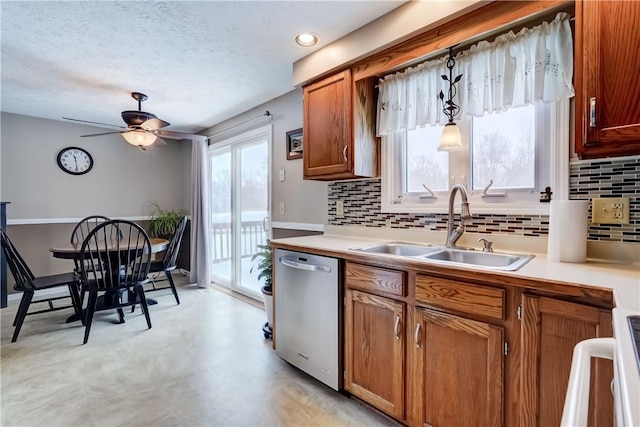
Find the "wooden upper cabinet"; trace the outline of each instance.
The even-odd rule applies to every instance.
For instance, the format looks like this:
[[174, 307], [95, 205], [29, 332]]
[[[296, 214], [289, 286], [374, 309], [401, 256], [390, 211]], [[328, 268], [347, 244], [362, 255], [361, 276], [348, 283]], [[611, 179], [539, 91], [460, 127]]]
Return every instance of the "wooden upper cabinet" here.
[[331, 180], [378, 176], [378, 150], [375, 134], [375, 106], [374, 79], [365, 79], [354, 82], [350, 70], [347, 70], [310, 85], [304, 88], [304, 148], [303, 152], [304, 166], [304, 179]]
[[347, 288], [345, 303], [345, 389], [366, 402], [398, 419], [404, 419], [405, 411], [404, 392], [405, 376], [404, 372], [405, 354], [405, 304], [400, 302]]
[[[527, 427], [539, 426], [543, 427], [560, 425], [571, 366], [574, 346], [580, 341], [591, 338], [612, 336], [611, 312], [593, 307], [549, 298], [524, 295], [522, 301], [523, 311], [521, 329], [521, 340], [523, 347], [521, 368], [520, 413], [520, 426]], [[611, 426], [613, 422], [613, 400], [609, 386], [613, 376], [613, 366], [610, 360], [599, 359], [591, 365], [596, 367], [591, 379], [589, 426]]]
[[576, 121], [575, 150], [581, 158], [596, 158], [640, 154], [640, 48], [640, 1], [576, 1], [575, 54]]
[[412, 380], [414, 389], [413, 418], [416, 426], [433, 427], [498, 427], [504, 425], [504, 332], [502, 327], [428, 309], [415, 309], [415, 330], [411, 342], [415, 356], [413, 357], [415, 368]]

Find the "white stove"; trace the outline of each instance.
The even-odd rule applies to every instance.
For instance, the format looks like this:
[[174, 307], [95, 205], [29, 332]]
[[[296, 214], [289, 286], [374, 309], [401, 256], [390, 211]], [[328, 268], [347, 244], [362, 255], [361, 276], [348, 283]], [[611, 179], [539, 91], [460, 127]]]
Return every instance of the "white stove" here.
[[596, 357], [614, 359], [614, 374], [612, 390], [614, 394], [615, 416], [615, 425], [619, 427], [640, 427], [640, 364], [638, 344], [628, 318], [640, 315], [640, 313], [621, 309], [613, 309], [613, 322], [614, 338], [599, 338], [582, 341], [574, 349], [573, 359], [561, 425], [565, 427], [574, 427], [587, 426], [589, 406], [589, 397], [591, 358]]
[[640, 343], [634, 340], [634, 336], [629, 319], [633, 317], [640, 318], [640, 313], [627, 310], [613, 309], [613, 325], [615, 341], [614, 360], [614, 385], [616, 426], [640, 426], [640, 363], [638, 357]]

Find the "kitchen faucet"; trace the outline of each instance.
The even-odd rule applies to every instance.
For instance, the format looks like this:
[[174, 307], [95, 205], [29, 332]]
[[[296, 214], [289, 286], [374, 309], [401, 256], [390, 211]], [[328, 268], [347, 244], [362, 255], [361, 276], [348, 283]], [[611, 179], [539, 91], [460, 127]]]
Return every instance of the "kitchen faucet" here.
[[[465, 187], [457, 183], [452, 189], [450, 194], [449, 201], [446, 244], [446, 248], [456, 248], [455, 244], [465, 231], [464, 227], [469, 219], [472, 217], [469, 209], [468, 196]], [[455, 196], [458, 191], [460, 191], [462, 200], [461, 205], [460, 224], [454, 228], [454, 204]]]

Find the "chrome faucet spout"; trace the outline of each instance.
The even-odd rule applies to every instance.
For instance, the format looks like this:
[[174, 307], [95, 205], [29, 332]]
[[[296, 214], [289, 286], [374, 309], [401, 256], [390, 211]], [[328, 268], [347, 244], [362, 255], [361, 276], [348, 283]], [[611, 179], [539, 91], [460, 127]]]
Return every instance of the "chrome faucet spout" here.
[[[463, 234], [468, 220], [472, 218], [469, 208], [468, 195], [464, 186], [457, 184], [452, 188], [449, 199], [447, 228], [446, 247], [450, 248], [454, 248], [457, 241]], [[455, 196], [457, 192], [460, 192], [462, 201], [461, 202], [460, 224], [456, 227], [454, 221], [454, 206]]]

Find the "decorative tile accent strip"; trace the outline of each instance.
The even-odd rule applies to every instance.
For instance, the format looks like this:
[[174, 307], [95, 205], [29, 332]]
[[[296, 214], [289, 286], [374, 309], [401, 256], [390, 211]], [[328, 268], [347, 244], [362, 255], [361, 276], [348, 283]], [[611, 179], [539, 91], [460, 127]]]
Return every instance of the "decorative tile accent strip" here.
[[[616, 160], [609, 159], [575, 163], [570, 165], [570, 199], [589, 199], [596, 197], [630, 197], [630, 225], [589, 225], [588, 240], [602, 240], [633, 243], [640, 243], [640, 158]], [[328, 188], [328, 225], [398, 228], [408, 229], [413, 228], [440, 231], [446, 230], [447, 214], [410, 214], [384, 213], [380, 211], [381, 201], [381, 183], [379, 178], [353, 181], [331, 182]], [[468, 231], [478, 233], [511, 235], [516, 236], [548, 236], [549, 216], [535, 215], [480, 215], [474, 214], [472, 223], [466, 227]], [[344, 216], [336, 217], [336, 200], [344, 201]]]
[[[587, 162], [574, 163], [570, 165], [570, 199], [589, 200], [593, 198], [620, 197], [628, 197], [630, 201], [630, 224], [626, 225], [610, 224], [590, 224], [588, 234], [588, 240], [624, 242], [629, 243], [640, 243], [640, 157], [619, 160], [613, 159], [600, 159]], [[591, 204], [589, 210], [589, 221], [591, 221]]]
[[[329, 202], [328, 221], [329, 225], [346, 225], [353, 226], [399, 228], [418, 228], [423, 230], [440, 231], [446, 231], [447, 225], [447, 214], [415, 214], [381, 213], [381, 179], [366, 179], [366, 180], [335, 182], [329, 184]], [[497, 233], [501, 234], [525, 236], [548, 236], [548, 216], [542, 216], [480, 215], [474, 214], [472, 223], [466, 227], [467, 231], [476, 233], [493, 234]], [[336, 217], [336, 200], [344, 200], [344, 216]]]

